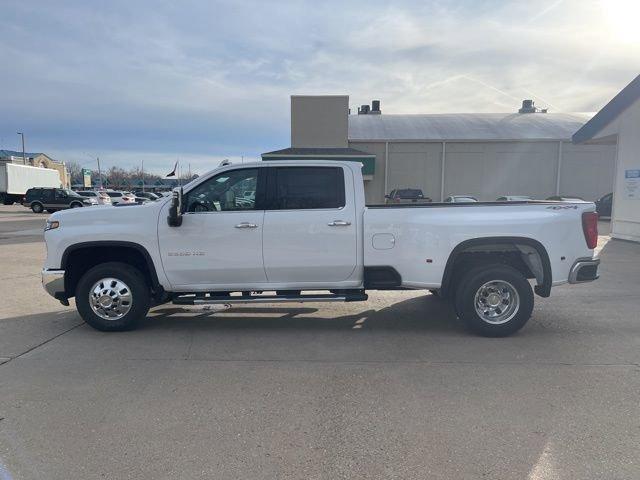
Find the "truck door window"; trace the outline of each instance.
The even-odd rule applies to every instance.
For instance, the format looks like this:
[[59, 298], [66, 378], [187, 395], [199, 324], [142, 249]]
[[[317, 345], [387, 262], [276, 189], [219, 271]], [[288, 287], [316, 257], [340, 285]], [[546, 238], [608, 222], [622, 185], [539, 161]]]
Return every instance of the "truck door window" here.
[[275, 210], [308, 209], [337, 209], [345, 206], [344, 176], [342, 167], [277, 167], [276, 171], [274, 188], [270, 190], [272, 194], [270, 209]]
[[186, 194], [186, 212], [232, 211], [255, 210], [256, 204], [256, 195], [259, 168], [251, 169], [241, 169], [223, 172], [202, 183]]

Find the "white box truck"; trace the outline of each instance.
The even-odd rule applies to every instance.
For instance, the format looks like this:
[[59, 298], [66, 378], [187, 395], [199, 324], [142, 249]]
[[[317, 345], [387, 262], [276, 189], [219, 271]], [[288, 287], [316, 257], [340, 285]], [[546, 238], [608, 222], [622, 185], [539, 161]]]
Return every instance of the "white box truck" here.
[[59, 172], [53, 169], [42, 168], [9, 163], [0, 163], [0, 201], [5, 205], [10, 205], [16, 202], [20, 202], [28, 189], [35, 187], [53, 187], [57, 188], [61, 187], [61, 182]]

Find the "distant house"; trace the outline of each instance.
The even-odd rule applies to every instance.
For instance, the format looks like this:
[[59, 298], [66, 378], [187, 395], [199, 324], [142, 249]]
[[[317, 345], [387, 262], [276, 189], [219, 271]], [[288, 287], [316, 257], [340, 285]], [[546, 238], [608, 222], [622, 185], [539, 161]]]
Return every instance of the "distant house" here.
[[30, 166], [53, 169], [58, 171], [61, 183], [66, 188], [70, 188], [70, 175], [64, 163], [55, 160], [43, 153], [31, 153], [25, 152], [24, 157], [22, 152], [7, 150], [0, 150], [0, 162], [19, 164], [22, 164]]

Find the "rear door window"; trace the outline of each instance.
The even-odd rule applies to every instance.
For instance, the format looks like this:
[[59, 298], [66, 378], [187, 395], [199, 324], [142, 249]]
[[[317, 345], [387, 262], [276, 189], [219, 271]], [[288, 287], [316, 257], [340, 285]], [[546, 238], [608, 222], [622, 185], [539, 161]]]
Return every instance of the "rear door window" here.
[[41, 199], [45, 202], [51, 202], [53, 199], [53, 190], [48, 189], [44, 189], [42, 190]]
[[277, 167], [272, 170], [269, 182], [269, 210], [318, 209], [337, 209], [345, 206], [345, 194], [343, 169], [339, 167]]

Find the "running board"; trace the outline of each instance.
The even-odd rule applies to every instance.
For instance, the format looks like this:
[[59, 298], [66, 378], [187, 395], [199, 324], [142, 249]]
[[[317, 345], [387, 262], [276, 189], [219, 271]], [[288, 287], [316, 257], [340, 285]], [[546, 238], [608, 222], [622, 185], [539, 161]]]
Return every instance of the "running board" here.
[[330, 294], [308, 295], [257, 295], [227, 296], [211, 296], [207, 297], [191, 295], [180, 296], [173, 299], [172, 303], [178, 305], [201, 305], [224, 304], [270, 303], [294, 303], [317, 302], [343, 302], [364, 301], [369, 298], [365, 293], [357, 295], [338, 295]]

